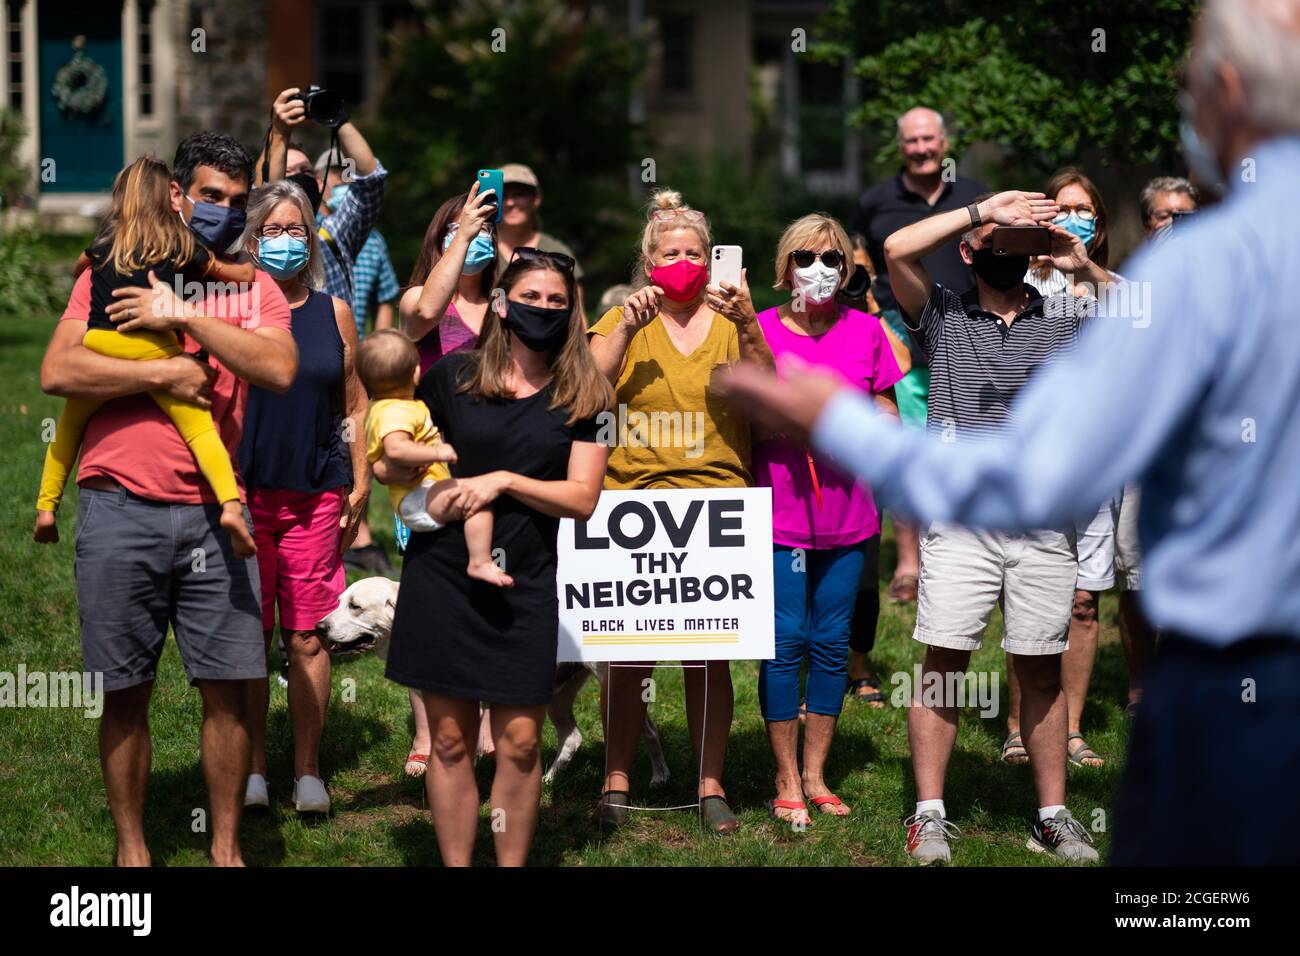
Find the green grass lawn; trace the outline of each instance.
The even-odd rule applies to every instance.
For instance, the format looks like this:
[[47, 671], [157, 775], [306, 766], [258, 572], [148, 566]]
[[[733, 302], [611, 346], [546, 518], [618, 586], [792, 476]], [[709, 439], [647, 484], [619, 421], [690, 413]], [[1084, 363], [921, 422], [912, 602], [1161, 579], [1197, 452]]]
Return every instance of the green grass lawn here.
[[[601, 840], [589, 821], [603, 771], [603, 749], [594, 682], [579, 696], [577, 714], [586, 742], [558, 784], [546, 790], [531, 862], [542, 865], [906, 865], [900, 821], [915, 807], [903, 708], [875, 710], [847, 701], [828, 767], [829, 784], [854, 810], [849, 818], [817, 817], [806, 834], [769, 821], [762, 803], [772, 795], [772, 763], [757, 702], [755, 661], [733, 664], [736, 704], [725, 783], [743, 828], [728, 840], [701, 835], [692, 812], [643, 813], [615, 836]], [[384, 679], [380, 660], [369, 656], [335, 662], [333, 695], [324, 734], [322, 764], [335, 804], [329, 820], [305, 822], [285, 806], [293, 781], [285, 690], [273, 680], [269, 731], [271, 812], [243, 818], [245, 859], [252, 865], [428, 865], [440, 860], [420, 784], [403, 778], [402, 767], [411, 736], [406, 691]], [[40, 393], [37, 368], [54, 319], [0, 318], [0, 379], [9, 383], [0, 396], [0, 481], [4, 504], [0, 543], [0, 671], [78, 671], [81, 661], [72, 562], [74, 488], [61, 509], [62, 544], [38, 547], [29, 537], [42, 455], [42, 420], [58, 416], [59, 402]], [[0, 708], [0, 865], [108, 865], [115, 841], [98, 764], [95, 721], [74, 710]], [[1023, 848], [1036, 804], [1029, 768], [1000, 763], [1003, 717], [983, 720], [971, 709], [964, 714], [945, 794], [949, 816], [965, 833], [953, 856], [957, 865], [1044, 865], [1047, 861]], [[206, 864], [207, 836], [191, 829], [195, 810], [206, 807], [205, 787], [197, 759], [200, 695], [187, 685], [174, 644], [169, 642], [161, 663], [152, 706], [153, 762], [145, 826], [155, 863], [176, 866]], [[1083, 725], [1089, 743], [1108, 760], [1104, 769], [1069, 768], [1068, 804], [1077, 817], [1090, 828], [1110, 806], [1126, 744], [1122, 708], [1127, 675], [1117, 633], [1115, 595], [1104, 597], [1102, 643]], [[635, 804], [674, 805], [693, 800], [693, 768], [678, 669], [660, 669], [655, 713], [674, 779], [658, 792], [649, 790], [649, 762], [641, 753], [632, 792]], [[885, 681], [896, 671], [910, 672], [921, 647], [910, 640], [915, 609], [884, 604], [874, 662]], [[1007, 700], [997, 616], [972, 667], [999, 672], [1002, 714]], [[391, 550], [388, 503], [381, 494], [372, 503], [372, 523]], [[476, 859], [482, 864], [493, 860], [485, 806]], [[893, 546], [887, 536], [882, 554], [882, 585], [893, 565]], [[545, 761], [554, 757], [554, 733], [546, 724]], [[490, 762], [479, 770], [482, 793], [487, 793]], [[1094, 835], [1104, 856], [1109, 837], [1100, 831]]]

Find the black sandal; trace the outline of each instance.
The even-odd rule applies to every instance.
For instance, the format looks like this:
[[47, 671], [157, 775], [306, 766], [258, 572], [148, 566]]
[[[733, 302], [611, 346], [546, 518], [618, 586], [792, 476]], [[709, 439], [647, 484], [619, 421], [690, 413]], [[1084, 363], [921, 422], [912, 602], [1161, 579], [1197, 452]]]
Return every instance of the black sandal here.
[[598, 802], [595, 815], [597, 825], [602, 831], [616, 829], [626, 823], [630, 816], [630, 792], [625, 790], [611, 790], [603, 792]]
[[700, 803], [701, 823], [709, 829], [714, 835], [729, 835], [739, 828], [740, 822], [723, 796], [715, 795], [702, 797]]
[[[871, 705], [885, 703], [885, 696], [879, 689], [879, 682], [873, 676], [849, 681], [846, 691], [846, 695], [851, 696], [859, 702]], [[859, 693], [864, 688], [870, 688], [870, 693]]]

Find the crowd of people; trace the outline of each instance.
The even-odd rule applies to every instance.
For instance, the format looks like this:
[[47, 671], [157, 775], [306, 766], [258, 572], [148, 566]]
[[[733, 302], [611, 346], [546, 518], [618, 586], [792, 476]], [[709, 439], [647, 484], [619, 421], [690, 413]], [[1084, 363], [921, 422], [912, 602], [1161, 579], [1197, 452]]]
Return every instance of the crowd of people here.
[[[330, 656], [316, 625], [340, 603], [347, 567], [390, 574], [391, 563], [366, 526], [372, 479], [387, 486], [404, 558], [385, 673], [408, 690], [414, 733], [404, 772], [424, 777], [443, 862], [468, 865], [479, 825], [475, 754], [496, 760], [490, 803], [511, 821], [493, 834], [499, 864], [525, 863], [541, 801], [541, 726], [551, 697], [557, 647], [556, 546], [558, 519], [590, 517], [603, 489], [769, 487], [772, 491], [775, 658], [760, 663], [758, 695], [774, 762], [771, 818], [802, 829], [854, 810], [833, 792], [824, 773], [842, 707], [886, 705], [870, 660], [879, 609], [881, 499], [891, 505], [899, 556], [886, 598], [914, 605], [925, 676], [962, 675], [1000, 604], [1010, 693], [1003, 761], [1030, 764], [1039, 807], [1028, 829], [1029, 848], [1077, 863], [1099, 858], [1088, 831], [1066, 808], [1067, 766], [1102, 767], [1082, 724], [1098, 642], [1100, 593], [1120, 584], [1120, 633], [1129, 668], [1128, 716], [1139, 715], [1157, 634], [1139, 607], [1138, 475], [1157, 449], [1107, 483], [1062, 472], [1037, 446], [1000, 453], [1019, 427], [1050, 427], [1022, 409], [1021, 396], [1093, 343], [1098, 303], [1129, 280], [1110, 269], [1109, 214], [1097, 185], [1079, 168], [1060, 169], [1040, 190], [992, 192], [950, 170], [942, 113], [921, 105], [898, 118], [899, 174], [864, 192], [848, 228], [822, 212], [801, 216], [773, 240], [778, 307], [757, 311], [746, 280], [709, 284], [709, 217], [668, 188], [651, 195], [633, 276], [588, 324], [573, 250], [540, 229], [541, 181], [526, 165], [505, 164], [501, 197], [475, 184], [434, 211], [407, 286], [400, 288], [376, 229], [388, 172], [350, 120], [315, 163], [292, 137], [307, 115], [295, 88], [279, 94], [261, 158], [220, 132], [196, 132], [178, 146], [171, 168], [145, 156], [118, 174], [111, 210], [87, 253], [42, 365], [42, 388], [69, 399], [42, 475], [35, 538], [57, 541], [54, 513], [79, 452], [76, 575], [85, 669], [105, 674], [101, 761], [121, 866], [149, 863], [142, 814], [150, 762], [149, 699], [168, 626], [204, 705], [201, 760], [210, 795], [213, 863], [240, 864], [238, 826], [243, 807], [267, 806], [267, 661], [277, 624], [285, 657], [294, 752], [293, 806], [304, 814], [330, 811], [320, 751], [331, 688]], [[944, 781], [957, 736], [958, 702], [918, 692], [907, 713], [917, 805], [904, 824], [907, 853], [921, 863], [946, 862], [957, 830], [944, 805]], [[700, 824], [720, 836], [740, 827], [723, 782], [735, 698], [729, 661], [706, 661], [684, 669], [687, 722], [698, 760]], [[645, 713], [649, 662], [609, 669], [600, 689], [607, 767], [594, 818], [606, 830], [625, 824], [633, 811], [631, 771]], [[697, 415], [702, 437], [693, 447], [597, 439], [600, 415], [625, 405], [629, 412]], [[1200, 196], [1188, 179], [1162, 175], [1135, 196], [1152, 245], [1182, 231]], [[985, 463], [987, 472], [909, 473], [896, 449], [924, 433]], [[1031, 226], [1044, 245], [1034, 254], [994, 249], [998, 229]], [[1114, 453], [1090, 426], [1054, 437], [1094, 456]], [[719, 398], [718, 368], [749, 368], [734, 403]], [[817, 407], [790, 405], [809, 389], [807, 365], [825, 375]], [[862, 417], [892, 419], [887, 436], [863, 448]], [[996, 467], [1044, 477], [1040, 496]], [[777, 370], [791, 387], [779, 400], [765, 390]], [[1273, 120], [1287, 150], [1300, 125]], [[1147, 532], [1173, 520], [1163, 499]], [[1041, 497], [1073, 477], [1072, 497]], [[179, 297], [183, 280], [201, 281], [201, 294]]]

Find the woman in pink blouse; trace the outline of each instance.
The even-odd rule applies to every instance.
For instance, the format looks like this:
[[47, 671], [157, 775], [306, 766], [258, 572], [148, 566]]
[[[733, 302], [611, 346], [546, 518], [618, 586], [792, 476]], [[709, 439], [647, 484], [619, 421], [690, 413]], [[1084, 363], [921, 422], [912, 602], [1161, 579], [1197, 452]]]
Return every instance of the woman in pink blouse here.
[[[845, 694], [850, 626], [868, 548], [880, 531], [880, 519], [870, 491], [806, 445], [783, 438], [756, 435], [753, 456], [755, 484], [772, 488], [774, 557], [776, 657], [760, 665], [759, 698], [776, 764], [776, 798], [768, 803], [772, 815], [793, 825], [811, 822], [806, 800], [823, 813], [846, 816], [850, 809], [826, 786], [823, 770]], [[812, 213], [791, 224], [781, 238], [776, 257], [777, 287], [792, 291], [791, 301], [757, 316], [779, 368], [792, 358], [833, 369], [851, 384], [870, 393], [887, 413], [897, 415], [893, 386], [902, 376], [878, 318], [837, 303], [837, 295], [853, 268], [852, 247], [844, 228], [830, 216]], [[799, 682], [804, 659], [808, 660], [805, 739], [802, 772], [798, 754]]]

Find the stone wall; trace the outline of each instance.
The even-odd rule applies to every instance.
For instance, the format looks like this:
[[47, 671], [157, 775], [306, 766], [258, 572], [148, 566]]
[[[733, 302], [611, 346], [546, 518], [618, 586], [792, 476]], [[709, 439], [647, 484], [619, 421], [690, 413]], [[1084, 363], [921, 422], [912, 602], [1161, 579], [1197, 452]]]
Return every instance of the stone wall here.
[[[267, 98], [268, 4], [274, 0], [161, 0], [173, 7], [173, 46], [175, 59], [176, 141], [199, 129], [211, 129], [236, 135], [255, 155], [260, 151], [269, 115], [269, 102]], [[201, 39], [206, 48], [201, 51], [192, 31], [202, 29]]]

